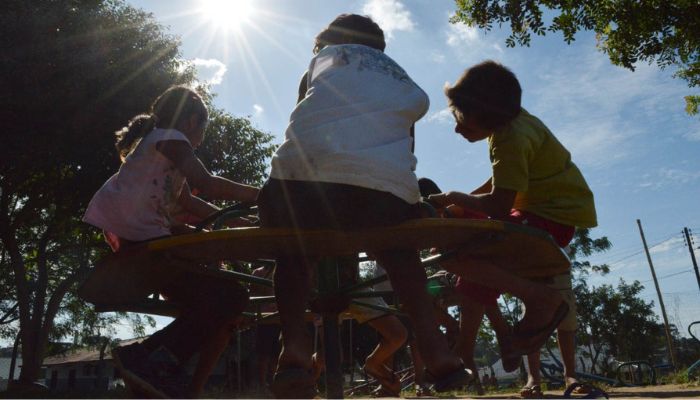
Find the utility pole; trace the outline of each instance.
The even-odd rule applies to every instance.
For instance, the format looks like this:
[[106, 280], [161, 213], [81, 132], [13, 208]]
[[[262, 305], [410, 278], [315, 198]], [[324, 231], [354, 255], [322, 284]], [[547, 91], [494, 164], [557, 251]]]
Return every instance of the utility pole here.
[[700, 273], [698, 269], [698, 265], [695, 256], [694, 252], [692, 239], [688, 228], [684, 226], [684, 233], [689, 250], [691, 258], [693, 264], [696, 277], [698, 284], [699, 289], [700, 287]]
[[662, 296], [649, 251], [640, 220], [638, 218], [637, 222], [645, 251], [657, 293], [662, 314], [664, 320], [668, 351], [671, 363], [675, 372], [676, 366], [673, 343], [668, 320]]

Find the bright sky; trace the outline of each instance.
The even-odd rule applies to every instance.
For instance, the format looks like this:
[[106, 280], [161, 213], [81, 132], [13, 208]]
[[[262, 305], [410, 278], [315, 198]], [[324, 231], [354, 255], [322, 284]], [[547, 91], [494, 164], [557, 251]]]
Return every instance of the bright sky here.
[[400, 64], [431, 98], [430, 112], [416, 126], [417, 175], [433, 178], [443, 190], [471, 191], [491, 175], [485, 143], [471, 144], [456, 134], [442, 91], [445, 82], [454, 82], [465, 68], [490, 57], [510, 67], [517, 75], [523, 88], [523, 106], [544, 121], [571, 153], [595, 194], [600, 227], [593, 230], [593, 237], [606, 236], [614, 243], [611, 251], [590, 261], [608, 263], [613, 270], [607, 277], [592, 277], [588, 283], [595, 286], [639, 279], [646, 287], [642, 298], [654, 302], [661, 321], [658, 300], [635, 220], [641, 218], [669, 318], [687, 337], [687, 325], [700, 319], [700, 290], [681, 231], [686, 226], [695, 232], [696, 257], [700, 257], [700, 216], [697, 209], [700, 192], [700, 118], [685, 115], [683, 96], [692, 94], [684, 82], [671, 77], [673, 71], [660, 71], [656, 66], [640, 65], [634, 73], [612, 65], [605, 55], [596, 50], [594, 34], [580, 34], [572, 45], [566, 45], [560, 35], [533, 38], [531, 48], [506, 48], [504, 41], [508, 31], [496, 28], [488, 33], [447, 22], [455, 6], [453, 1], [413, 0], [234, 0], [225, 1], [179, 0], [129, 0], [130, 4], [153, 13], [156, 19], [182, 40], [182, 56], [197, 65], [200, 80], [209, 82], [217, 95], [216, 104], [235, 116], [249, 116], [257, 128], [274, 134], [280, 144], [297, 95], [298, 83], [310, 60], [314, 36], [340, 13], [348, 12], [371, 15], [384, 30], [388, 40], [386, 53]]

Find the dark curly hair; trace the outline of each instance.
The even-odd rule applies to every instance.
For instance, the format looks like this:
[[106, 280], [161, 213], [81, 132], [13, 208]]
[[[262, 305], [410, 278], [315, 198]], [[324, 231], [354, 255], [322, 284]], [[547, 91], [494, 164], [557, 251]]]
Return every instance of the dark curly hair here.
[[316, 36], [313, 52], [315, 54], [328, 45], [349, 44], [359, 44], [374, 48], [383, 52], [386, 46], [383, 30], [369, 17], [354, 14], [341, 14]]
[[522, 90], [514, 73], [506, 67], [492, 60], [487, 60], [466, 70], [452, 87], [446, 86], [445, 91], [449, 105], [458, 122], [462, 121], [468, 116], [473, 116], [478, 124], [485, 129], [494, 130], [504, 127], [517, 117], [521, 109], [521, 100]]

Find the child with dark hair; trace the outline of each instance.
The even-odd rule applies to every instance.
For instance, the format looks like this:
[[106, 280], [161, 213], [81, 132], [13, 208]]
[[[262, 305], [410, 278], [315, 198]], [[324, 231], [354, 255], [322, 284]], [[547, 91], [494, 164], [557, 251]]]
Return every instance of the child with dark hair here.
[[[486, 61], [468, 69], [452, 87], [447, 87], [445, 92], [456, 121], [455, 131], [471, 142], [487, 139], [492, 166], [492, 177], [484, 184], [469, 194], [454, 191], [430, 196], [429, 200], [441, 206], [455, 205], [489, 217], [514, 223], [528, 225], [548, 232], [559, 246], [564, 247], [572, 240], [576, 227], [592, 227], [597, 226], [593, 195], [577, 166], [571, 160], [571, 155], [542, 122], [521, 107], [521, 88], [515, 75], [507, 68], [493, 61]], [[510, 349], [501, 348], [505, 370], [513, 370], [518, 367], [521, 354], [537, 353], [552, 331], [557, 328], [560, 347], [564, 358], [567, 383], [575, 383], [574, 336], [576, 325], [575, 300], [573, 296], [570, 273], [534, 280], [519, 278], [487, 260], [466, 259], [460, 260], [459, 267], [462, 277], [458, 287], [464, 295], [464, 310], [479, 317], [470, 319], [474, 326], [465, 329], [477, 329], [485, 309], [497, 310], [496, 301], [502, 290], [522, 299], [526, 307], [525, 317], [515, 326], [508, 342]]]
[[[118, 171], [95, 193], [82, 220], [103, 230], [106, 240], [115, 252], [122, 251], [133, 244], [164, 236], [191, 231], [187, 226], [177, 223], [174, 213], [177, 209], [203, 219], [219, 208], [191, 194], [190, 187], [214, 199], [253, 202], [259, 189], [210, 174], [193, 152], [202, 142], [208, 119], [207, 107], [196, 92], [186, 87], [176, 86], [167, 90], [154, 101], [149, 114], [136, 115], [127, 126], [116, 133], [118, 150], [122, 163]], [[217, 360], [228, 342], [232, 329], [248, 302], [247, 292], [243, 287], [191, 272], [185, 272], [162, 277], [162, 285], [152, 288], [181, 306], [181, 315], [170, 324], [142, 342], [113, 349], [112, 355], [124, 379], [152, 396], [195, 397], [200, 393]], [[201, 353], [192, 382], [188, 386], [182, 375], [182, 367], [197, 352]], [[123, 281], [113, 283], [128, 285], [131, 278], [123, 275]]]
[[[273, 157], [270, 178], [263, 187], [258, 201], [262, 226], [304, 229], [323, 229], [356, 230], [397, 224], [420, 216], [418, 183], [414, 172], [416, 159], [412, 152], [414, 124], [428, 111], [428, 97], [398, 64], [384, 53], [384, 33], [370, 18], [351, 14], [344, 14], [337, 17], [315, 40], [313, 58], [299, 88], [299, 101], [290, 118], [284, 141]], [[315, 396], [311, 340], [305, 328], [303, 316], [311, 293], [310, 280], [314, 262], [300, 257], [278, 258], [274, 278], [275, 290], [282, 326], [283, 347], [272, 387], [276, 396], [311, 397]], [[413, 321], [417, 338], [429, 373], [435, 377], [437, 391], [450, 390], [465, 384], [469, 377], [459, 358], [450, 353], [446, 340], [439, 330], [426, 288], [426, 275], [415, 248], [376, 253], [377, 261], [386, 269], [393, 286]]]

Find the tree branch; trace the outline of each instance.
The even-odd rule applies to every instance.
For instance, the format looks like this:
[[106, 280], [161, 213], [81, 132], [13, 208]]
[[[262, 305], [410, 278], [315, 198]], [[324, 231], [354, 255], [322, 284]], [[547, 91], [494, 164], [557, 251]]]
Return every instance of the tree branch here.
[[15, 321], [19, 318], [17, 317], [16, 317], [10, 320], [5, 320], [8, 318], [12, 316], [18, 308], [19, 304], [17, 301], [10, 309], [6, 311], [4, 315], [0, 318], [0, 324], [5, 324], [10, 323]]

